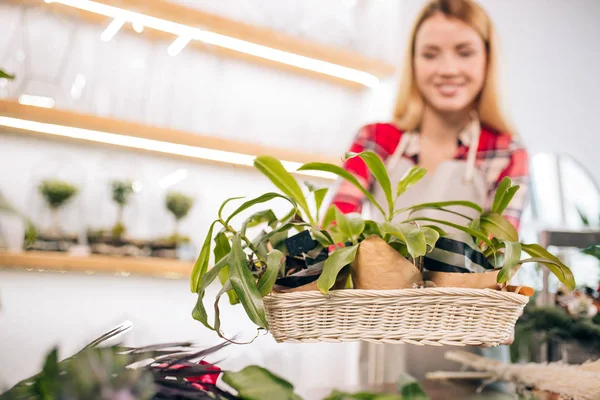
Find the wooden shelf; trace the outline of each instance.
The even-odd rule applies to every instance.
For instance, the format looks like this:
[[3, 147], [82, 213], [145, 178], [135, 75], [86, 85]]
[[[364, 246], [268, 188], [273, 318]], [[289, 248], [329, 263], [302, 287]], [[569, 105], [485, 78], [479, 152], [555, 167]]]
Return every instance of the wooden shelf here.
[[58, 252], [49, 252], [34, 251], [17, 253], [0, 252], [0, 268], [21, 269], [31, 269], [53, 271], [68, 271], [89, 272], [109, 274], [130, 274], [185, 279], [189, 277], [193, 268], [192, 262], [171, 259], [111, 256], [100, 255], [76, 256]]
[[[200, 27], [212, 32], [275, 49], [319, 60], [368, 73], [380, 78], [392, 75], [396, 66], [349, 51], [313, 42], [281, 32], [244, 23], [164, 0], [95, 0], [96, 2], [193, 27]], [[199, 41], [193, 41], [188, 45], [199, 51], [207, 51], [219, 55], [236, 58], [278, 69], [325, 80], [353, 88], [363, 89], [365, 85], [321, 73], [216, 46], [209, 46]], [[18, 4], [41, 5], [60, 15], [75, 16], [89, 23], [107, 25], [111, 19], [101, 15], [77, 9], [58, 3], [45, 4], [40, 0], [9, 0]], [[138, 34], [153, 40], [173, 41], [176, 37], [169, 33], [145, 28], [142, 33]], [[122, 29], [133, 31], [131, 24], [126, 24]]]
[[[0, 116], [15, 118], [23, 120], [84, 129], [164, 142], [255, 156], [264, 155], [272, 155], [281, 160], [303, 163], [310, 162], [323, 162], [339, 164], [339, 160], [321, 155], [294, 151], [207, 135], [142, 124], [56, 109], [51, 109], [22, 105], [14, 101], [0, 100]], [[11, 133], [26, 134], [50, 139], [117, 147], [133, 151], [150, 152], [167, 156], [208, 163], [248, 168], [253, 167], [212, 160], [202, 159], [190, 156], [136, 148], [98, 142], [88, 139], [63, 136], [27, 129], [21, 129], [0, 125], [0, 133]]]

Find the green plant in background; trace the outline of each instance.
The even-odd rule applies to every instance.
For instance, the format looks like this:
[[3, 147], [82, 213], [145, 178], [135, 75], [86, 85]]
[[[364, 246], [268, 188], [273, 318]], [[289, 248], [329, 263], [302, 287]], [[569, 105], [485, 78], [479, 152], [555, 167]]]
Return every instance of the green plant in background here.
[[38, 235], [37, 230], [35, 226], [31, 220], [24, 214], [15, 208], [4, 196], [0, 191], [0, 214], [5, 213], [3, 214], [14, 215], [22, 219], [22, 221], [26, 224], [25, 237], [25, 245], [28, 245], [34, 243]]
[[175, 243], [189, 241], [189, 238], [181, 237], [179, 235], [178, 229], [180, 221], [187, 216], [194, 204], [194, 198], [185, 194], [177, 192], [169, 192], [166, 197], [166, 207], [173, 215], [175, 219], [175, 226], [173, 235], [171, 237]]
[[[581, 344], [596, 356], [600, 347], [600, 314], [592, 319], [583, 317], [575, 317], [570, 315], [562, 309], [554, 306], [542, 307], [533, 306], [533, 301], [526, 307], [522, 316], [517, 322], [515, 329], [515, 341], [511, 346], [511, 358], [513, 362], [530, 361], [534, 346], [538, 346], [540, 342], [546, 342], [550, 340], [564, 341], [573, 341]], [[533, 341], [533, 333], [542, 334]]]
[[64, 181], [56, 179], [48, 179], [41, 182], [38, 189], [46, 201], [52, 212], [53, 226], [53, 230], [57, 233], [61, 232], [58, 210], [62, 207], [78, 193], [78, 189], [73, 185]]
[[126, 228], [123, 222], [124, 209], [134, 192], [133, 188], [132, 181], [128, 180], [115, 180], [111, 182], [112, 196], [113, 201], [117, 204], [118, 208], [117, 220], [111, 231], [113, 237], [118, 238], [122, 237], [126, 231]]
[[[181, 400], [303, 400], [294, 391], [294, 385], [267, 369], [257, 366], [248, 366], [238, 372], [230, 371], [222, 372], [218, 367], [199, 360], [216, 353], [228, 344], [227, 342], [210, 348], [198, 349], [188, 342], [169, 343], [136, 348], [119, 345], [100, 347], [104, 343], [129, 330], [130, 326], [122, 325], [99, 337], [73, 356], [59, 361], [56, 347], [47, 355], [41, 372], [18, 383], [0, 396], [2, 400]], [[399, 395], [378, 395], [370, 393], [361, 393], [354, 395], [335, 392], [324, 400], [359, 399], [386, 400], [428, 400], [417, 381], [406, 379], [398, 385]], [[235, 394], [214, 384], [221, 374], [225, 383], [235, 390]]]
[[16, 78], [15, 75], [12, 75], [6, 72], [2, 69], [0, 69], [0, 80], [1, 78], [9, 80], [14, 80]]

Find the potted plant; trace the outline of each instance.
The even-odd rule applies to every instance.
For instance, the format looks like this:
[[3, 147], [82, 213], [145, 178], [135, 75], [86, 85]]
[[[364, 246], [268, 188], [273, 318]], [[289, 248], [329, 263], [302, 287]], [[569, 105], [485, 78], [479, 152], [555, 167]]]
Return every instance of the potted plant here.
[[[503, 181], [498, 189], [492, 210], [486, 213], [478, 205], [464, 201], [419, 204], [399, 210], [395, 208], [396, 199], [425, 175], [426, 171], [417, 167], [410, 170], [395, 186], [394, 192], [383, 162], [374, 152], [347, 155], [362, 158], [385, 194], [388, 204], [379, 204], [368, 191], [349, 173], [339, 166], [322, 163], [309, 163], [299, 169], [333, 173], [355, 185], [384, 215], [384, 222], [366, 220], [357, 214], [344, 215], [334, 207], [329, 207], [320, 225], [320, 215], [315, 216], [307, 198], [294, 178], [277, 160], [271, 157], [257, 157], [255, 167], [271, 180], [283, 194], [267, 193], [244, 203], [226, 218], [223, 214], [224, 208], [232, 199], [227, 200], [220, 209], [217, 220], [211, 225], [193, 272], [191, 280], [191, 290], [198, 294], [198, 301], [193, 312], [193, 317], [220, 333], [218, 300], [226, 292], [232, 303], [240, 301], [251, 320], [261, 328], [268, 328], [263, 299], [274, 290], [276, 281], [286, 276], [290, 262], [289, 249], [280, 250], [276, 245], [288, 237], [292, 229], [297, 230], [310, 242], [316, 242], [322, 248], [331, 249], [314, 275], [316, 288], [326, 296], [332, 288], [339, 289], [342, 281], [345, 288], [366, 289], [406, 289], [427, 286], [443, 286], [447, 280], [439, 280], [422, 273], [427, 266], [427, 254], [433, 251], [438, 240], [447, 236], [441, 226], [448, 226], [465, 234], [479, 253], [488, 260], [496, 271], [492, 274], [486, 273], [454, 274], [460, 280], [479, 276], [485, 282], [471, 281], [467, 286], [474, 288], [488, 287], [487, 279], [492, 275], [494, 288], [499, 284], [506, 290], [506, 283], [522, 263], [538, 262], [547, 267], [569, 288], [575, 284], [568, 266], [539, 246], [519, 243], [515, 229], [501, 214], [518, 188], [508, 179]], [[241, 224], [241, 229], [235, 228], [231, 222], [234, 217], [244, 210], [275, 198], [283, 198], [293, 206], [285, 217], [279, 218], [269, 210], [260, 211]], [[412, 215], [415, 211], [429, 209], [456, 214], [455, 209], [449, 207], [467, 207], [476, 211], [477, 218], [465, 217], [465, 225]], [[209, 324], [203, 302], [205, 290], [218, 276], [223, 286], [216, 299], [214, 325]], [[251, 239], [246, 236], [246, 227], [262, 223], [269, 225], [259, 237]], [[222, 230], [215, 236], [215, 266], [209, 270], [208, 266], [214, 227], [218, 224]], [[322, 206], [325, 190], [317, 193], [312, 191], [318, 215]], [[533, 257], [521, 261], [521, 249]], [[397, 222], [397, 215], [408, 212], [410, 216]], [[522, 307], [522, 299], [512, 305], [517, 308]], [[346, 279], [350, 272], [353, 280]], [[511, 311], [507, 321], [515, 314]]]
[[[385, 215], [385, 222], [363, 221], [359, 215], [353, 215], [351, 225], [355, 231], [344, 230], [345, 222], [336, 230], [343, 233], [346, 239], [350, 236], [360, 239], [362, 234], [363, 241], [340, 250], [345, 257], [335, 264], [331, 263], [324, 271], [319, 289], [325, 293], [329, 290], [331, 281], [341, 264], [353, 262], [360, 246], [366, 241], [365, 232], [369, 235], [369, 240], [380, 243], [374, 236], [387, 239], [388, 244], [404, 255], [408, 254], [415, 261], [417, 257], [425, 256], [434, 246], [440, 236], [447, 235], [440, 226], [447, 226], [465, 233], [471, 238], [478, 251], [494, 266], [495, 271], [491, 273], [458, 274], [454, 273], [425, 273], [424, 278], [431, 281], [437, 286], [482, 288], [495, 286], [495, 283], [505, 284], [514, 274], [522, 264], [532, 262], [541, 263], [557, 276], [559, 280], [569, 287], [574, 287], [575, 283], [570, 269], [560, 260], [537, 244], [520, 244], [517, 229], [501, 215], [519, 188], [508, 178], [503, 179], [496, 191], [491, 211], [485, 211], [478, 205], [471, 202], [459, 201], [419, 204], [402, 209], [394, 209], [395, 198], [417, 182], [425, 175], [426, 171], [417, 167], [411, 169], [397, 185], [395, 196], [384, 164], [375, 153], [367, 151], [359, 154], [349, 153], [346, 158], [361, 157], [386, 195], [387, 209], [377, 203], [369, 191], [365, 188], [350, 174], [339, 166], [323, 163], [311, 163], [304, 165], [299, 169], [333, 173], [353, 184]], [[475, 219], [459, 213], [465, 220], [465, 224], [461, 225], [443, 220], [424, 217], [413, 217], [399, 223], [394, 221], [394, 217], [407, 211], [411, 213], [427, 209], [456, 214], [458, 212], [448, 207], [466, 207], [474, 210], [479, 214]], [[531, 255], [529, 259], [521, 260], [521, 251]], [[362, 269], [361, 262], [356, 262], [355, 267], [358, 273]], [[412, 223], [425, 223], [433, 225], [424, 225], [417, 229]], [[370, 252], [372, 256], [377, 252]]]
[[77, 187], [68, 182], [57, 179], [46, 179], [39, 184], [38, 190], [46, 202], [51, 212], [52, 223], [49, 229], [38, 234], [36, 242], [26, 247], [31, 250], [67, 251], [69, 247], [77, 242], [77, 235], [66, 235], [62, 230], [60, 220], [60, 212], [78, 193]]
[[126, 231], [126, 228], [123, 222], [123, 215], [125, 207], [129, 201], [131, 196], [134, 192], [133, 188], [132, 181], [128, 180], [115, 180], [111, 182], [112, 198], [117, 205], [118, 209], [117, 216], [117, 220], [111, 231], [113, 238], [118, 239], [122, 238], [122, 237]]
[[189, 242], [189, 237], [179, 235], [179, 224], [181, 220], [187, 216], [194, 204], [194, 198], [183, 193], [175, 192], [169, 192], [166, 197], [165, 201], [165, 205], [167, 209], [173, 216], [175, 220], [173, 233], [169, 239], [176, 245], [180, 243], [185, 243]]

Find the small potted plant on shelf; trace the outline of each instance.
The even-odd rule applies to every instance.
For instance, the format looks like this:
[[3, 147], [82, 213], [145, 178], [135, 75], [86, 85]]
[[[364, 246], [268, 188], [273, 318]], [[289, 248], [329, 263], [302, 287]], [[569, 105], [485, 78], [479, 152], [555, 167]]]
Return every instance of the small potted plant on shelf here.
[[128, 180], [123, 181], [121, 180], [114, 180], [111, 184], [113, 201], [117, 204], [118, 209], [117, 216], [117, 220], [111, 231], [113, 238], [118, 239], [122, 237], [126, 233], [126, 228], [123, 221], [124, 208], [128, 203], [132, 194], [134, 193], [132, 181]]
[[[307, 336], [275, 335], [274, 328], [291, 332], [293, 323], [319, 326], [327, 340], [350, 340], [362, 337], [345, 338], [351, 318], [363, 318], [355, 314], [337, 317], [354, 298], [364, 305], [367, 314], [383, 313], [392, 320], [382, 322], [388, 331], [368, 340], [416, 341], [410, 335], [398, 338], [390, 327], [406, 317], [391, 309], [401, 306], [397, 299], [415, 296], [442, 307], [455, 307], [447, 301], [457, 295], [465, 293], [463, 300], [466, 308], [486, 303], [488, 297], [500, 302], [512, 302], [509, 308], [497, 307], [507, 315], [498, 316], [507, 326], [499, 332], [483, 314], [481, 320], [489, 335], [486, 343], [497, 344], [504, 339], [527, 301], [525, 297], [497, 296], [487, 292], [462, 292], [440, 289], [447, 286], [451, 288], [521, 290], [506, 285], [522, 263], [537, 262], [547, 267], [568, 287], [574, 286], [573, 274], [559, 259], [536, 244], [520, 244], [516, 229], [501, 215], [518, 189], [509, 179], [503, 180], [497, 191], [492, 209], [487, 212], [473, 202], [461, 201], [419, 204], [401, 209], [395, 207], [396, 199], [426, 174], [424, 169], [415, 166], [393, 187], [382, 160], [375, 153], [365, 152], [347, 157], [360, 157], [372, 173], [385, 196], [387, 204], [379, 204], [369, 190], [361, 185], [356, 178], [339, 166], [322, 163], [308, 163], [299, 170], [333, 173], [355, 185], [383, 215], [383, 222], [363, 219], [359, 214], [344, 215], [334, 207], [329, 207], [320, 225], [320, 217], [312, 214], [307, 198], [294, 178], [275, 158], [258, 156], [254, 166], [270, 179], [284, 194], [267, 193], [243, 204], [227, 218], [222, 216], [226, 201], [210, 229], [192, 275], [191, 290], [199, 294], [193, 317], [220, 333], [218, 302], [221, 295], [228, 292], [231, 301], [242, 303], [250, 319], [261, 328], [269, 328], [279, 340], [320, 340], [306, 331]], [[458, 239], [443, 231], [450, 228], [458, 232], [470, 251], [488, 263], [491, 272], [446, 274], [428, 271], [428, 255], [436, 250], [437, 240]], [[326, 248], [321, 261], [294, 274], [312, 277], [311, 295], [317, 305], [312, 310], [302, 310], [302, 301], [289, 293], [277, 294], [276, 281], [286, 279], [296, 251], [288, 244], [281, 250], [278, 246], [287, 239], [291, 230], [299, 230], [306, 244], [298, 251], [305, 259], [314, 257], [316, 252]], [[286, 199], [293, 207], [284, 218], [278, 218], [269, 210], [263, 210], [243, 223], [240, 231], [231, 224], [232, 218], [243, 210], [278, 197]], [[215, 323], [209, 324], [203, 302], [205, 290], [218, 276], [223, 286], [215, 302]], [[416, 212], [426, 210], [463, 216], [464, 224], [421, 216]], [[323, 314], [330, 317], [332, 323], [344, 325], [340, 334], [336, 333], [337, 325], [328, 328], [323, 321], [294, 321]], [[250, 239], [245, 234], [248, 224], [268, 224], [260, 237]], [[208, 266], [213, 230], [218, 223], [222, 228], [215, 238], [215, 266], [209, 270]], [[376, 334], [377, 329], [368, 321], [356, 321], [356, 326], [364, 324], [364, 335]], [[478, 328], [466, 321], [472, 331], [462, 344], [478, 340]], [[323, 204], [324, 190], [314, 196], [318, 212]], [[377, 296], [391, 296], [389, 309], [377, 301]], [[423, 289], [416, 292], [385, 292], [380, 289]], [[340, 291], [330, 298], [330, 289], [360, 289], [364, 291]], [[458, 206], [471, 209], [470, 217], [455, 210]], [[425, 343], [446, 339], [434, 335], [423, 339]], [[417, 300], [407, 298], [407, 307], [416, 307]], [[475, 310], [466, 310], [461, 316], [451, 309], [447, 310], [461, 318]], [[436, 331], [436, 320], [432, 320], [431, 327], [419, 329]], [[521, 260], [521, 250], [531, 255], [529, 259]], [[432, 308], [419, 308], [419, 312], [427, 314]], [[456, 330], [460, 330], [461, 323], [455, 321]], [[263, 298], [269, 302], [266, 313]], [[268, 320], [281, 326], [268, 326]], [[531, 295], [531, 289], [520, 293]], [[276, 318], [288, 318], [283, 323]], [[434, 291], [421, 288], [434, 287]], [[407, 325], [412, 321], [400, 321]]]
[[25, 247], [30, 250], [66, 251], [77, 242], [77, 235], [69, 235], [64, 233], [61, 226], [60, 215], [61, 210], [77, 195], [78, 191], [77, 187], [68, 182], [56, 179], [48, 179], [41, 182], [38, 188], [40, 193], [46, 202], [51, 212], [52, 223], [50, 228], [38, 234], [35, 242]]
[[169, 258], [178, 258], [177, 251], [179, 246], [190, 243], [190, 238], [179, 233], [179, 222], [186, 217], [194, 204], [194, 198], [183, 193], [177, 192], [168, 192], [165, 198], [165, 207], [173, 216], [175, 221], [173, 233], [167, 237], [154, 240], [150, 242], [151, 255], [156, 257]]
[[134, 193], [133, 184], [132, 180], [114, 180], [110, 182], [111, 196], [117, 207], [117, 217], [115, 223], [110, 230], [104, 229], [88, 229], [88, 242], [91, 248], [92, 253], [123, 256], [147, 256], [149, 252], [147, 244], [142, 240], [133, 240], [126, 237], [127, 228], [124, 223], [124, 211]]

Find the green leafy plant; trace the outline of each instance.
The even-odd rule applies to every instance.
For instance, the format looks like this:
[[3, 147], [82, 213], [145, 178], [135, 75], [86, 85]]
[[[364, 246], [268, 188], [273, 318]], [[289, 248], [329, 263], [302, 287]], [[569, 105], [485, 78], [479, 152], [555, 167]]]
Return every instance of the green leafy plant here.
[[[221, 335], [218, 303], [221, 296], [227, 292], [231, 304], [241, 303], [250, 319], [261, 328], [266, 329], [267, 323], [262, 298], [272, 292], [277, 279], [288, 275], [291, 267], [287, 263], [285, 240], [292, 232], [307, 231], [313, 233], [315, 239], [326, 244], [334, 242], [329, 234], [316, 225], [317, 216], [321, 209], [326, 190], [307, 185], [308, 192], [305, 196], [300, 185], [278, 160], [266, 155], [255, 159], [255, 166], [267, 176], [283, 193], [267, 193], [244, 202], [227, 215], [225, 211], [228, 205], [242, 198], [233, 198], [226, 200], [219, 209], [218, 218], [211, 224], [191, 276], [191, 291], [198, 294], [198, 300], [192, 315], [207, 327], [216, 331]], [[232, 220], [244, 212], [249, 212], [258, 206], [277, 199], [289, 203], [291, 209], [282, 217], [277, 217], [271, 208], [256, 210], [239, 224], [240, 228], [234, 228]], [[218, 278], [223, 286], [215, 301], [215, 318], [213, 324], [209, 323], [203, 299], [207, 287]], [[263, 228], [257, 236], [252, 238], [248, 238], [248, 228]], [[209, 271], [208, 266], [214, 240], [214, 266]], [[314, 203], [314, 211], [309, 207], [310, 197]], [[319, 252], [324, 248], [321, 243], [314, 251]]]
[[169, 192], [166, 197], [166, 207], [173, 215], [175, 219], [175, 224], [174, 233], [172, 237], [179, 238], [178, 231], [178, 226], [180, 221], [187, 216], [194, 204], [194, 198], [186, 195], [182, 193], [174, 192]]
[[111, 183], [112, 200], [117, 204], [118, 208], [117, 220], [111, 231], [113, 237], [120, 238], [126, 231], [126, 227], [123, 222], [124, 208], [128, 203], [133, 193], [134, 193], [132, 181], [128, 180], [114, 180]]
[[58, 210], [61, 208], [78, 193], [77, 187], [67, 182], [56, 179], [49, 179], [41, 182], [38, 189], [46, 201], [52, 212], [54, 230], [60, 233], [60, 223], [58, 215]]
[[[339, 281], [341, 272], [353, 268], [360, 246], [365, 240], [374, 236], [379, 238], [404, 257], [416, 264], [434, 248], [440, 236], [447, 235], [439, 226], [448, 226], [472, 236], [474, 246], [500, 271], [498, 281], [505, 284], [522, 264], [528, 262], [538, 262], [546, 266], [569, 288], [575, 285], [570, 269], [557, 258], [538, 245], [520, 243], [516, 229], [501, 215], [518, 189], [508, 177], [499, 184], [491, 211], [485, 211], [478, 205], [465, 201], [452, 201], [420, 204], [400, 209], [395, 206], [397, 198], [426, 175], [426, 171], [418, 167], [411, 168], [400, 181], [392, 183], [380, 158], [373, 151], [347, 155], [349, 157], [359, 157], [364, 161], [385, 195], [386, 204], [379, 204], [369, 190], [348, 172], [339, 166], [323, 163], [304, 164], [299, 170], [333, 173], [350, 182], [365, 195], [384, 216], [384, 222], [366, 220], [359, 214], [343, 214], [335, 207], [330, 207], [322, 214], [323, 200], [327, 191], [307, 184], [308, 194], [276, 158], [265, 156], [257, 157], [254, 164], [283, 194], [267, 193], [245, 202], [228, 216], [224, 215], [225, 206], [239, 198], [225, 200], [218, 213], [218, 219], [211, 224], [191, 277], [191, 291], [199, 295], [192, 316], [221, 335], [218, 303], [221, 296], [227, 292], [231, 304], [241, 303], [250, 319], [261, 328], [268, 329], [262, 298], [271, 292], [277, 279], [285, 277], [288, 271], [289, 255], [282, 243], [292, 231], [308, 231], [312, 239], [319, 243], [319, 249], [334, 249], [324, 261], [317, 282], [318, 289], [325, 294]], [[232, 219], [250, 208], [277, 198], [284, 199], [291, 204], [290, 212], [280, 219], [271, 209], [260, 210], [241, 223], [241, 229], [233, 227]], [[223, 287], [215, 301], [215, 317], [213, 325], [209, 323], [203, 300], [206, 289], [218, 277]], [[420, 217], [414, 213], [422, 210], [433, 210], [464, 217], [464, 225], [439, 219]], [[247, 227], [265, 226], [259, 237], [247, 238]], [[214, 268], [208, 269], [213, 239], [215, 244], [214, 251]], [[471, 217], [458, 211], [459, 207], [469, 208]], [[521, 251], [529, 253], [532, 258], [521, 260]], [[403, 213], [409, 216], [403, 220], [398, 217]], [[213, 236], [217, 225], [221, 229]]]
[[[129, 326], [121, 325], [93, 341], [71, 357], [59, 361], [58, 348], [52, 349], [45, 359], [42, 370], [37, 374], [18, 383], [0, 396], [2, 400], [182, 400], [303, 400], [294, 391], [294, 385], [267, 369], [257, 366], [249, 366], [239, 371], [223, 371], [218, 367], [202, 360], [206, 357], [216, 354], [229, 343], [225, 342], [209, 348], [198, 348], [187, 342], [180, 342], [151, 345], [139, 348], [127, 347], [120, 344], [109, 346], [104, 344], [129, 330]], [[399, 395], [379, 395], [371, 393], [345, 394], [336, 391], [324, 400], [345, 399], [399, 400], [428, 400], [418, 383], [413, 381], [401, 382], [398, 387]], [[235, 393], [228, 388], [220, 388], [215, 383], [219, 375]]]
[[95, 340], [74, 355], [63, 360], [58, 359], [58, 349], [51, 350], [46, 358], [41, 372], [20, 382], [0, 396], [4, 400], [89, 400], [98, 399], [107, 400], [192, 399], [205, 400], [209, 399], [224, 400], [238, 399], [232, 394], [224, 391], [209, 383], [199, 385], [193, 382], [204, 377], [220, 375], [221, 371], [208, 363], [198, 364], [196, 360], [201, 359], [223, 348], [224, 344], [200, 350], [185, 342], [154, 345], [138, 348], [125, 347], [121, 345], [100, 346], [105, 342], [125, 332], [129, 327], [119, 326]]
[[[497, 188], [491, 210], [485, 212], [479, 205], [466, 201], [451, 201], [419, 204], [400, 209], [395, 208], [396, 199], [409, 188], [425, 176], [426, 172], [423, 168], [415, 167], [409, 170], [396, 186], [395, 194], [384, 164], [375, 153], [368, 151], [359, 154], [349, 153], [346, 158], [360, 157], [364, 162], [385, 195], [388, 204], [383, 205], [378, 203], [367, 188], [363, 187], [355, 177], [339, 166], [323, 163], [311, 163], [303, 165], [299, 170], [306, 171], [319, 171], [333, 173], [351, 183], [364, 194], [383, 215], [385, 222], [364, 221], [360, 215], [343, 216], [339, 211], [334, 211], [338, 226], [331, 228], [333, 237], [343, 243], [351, 241], [352, 245], [344, 250], [345, 257], [331, 257], [322, 274], [319, 289], [325, 293], [329, 290], [341, 263], [352, 262], [359, 242], [369, 235], [377, 235], [404, 255], [409, 255], [414, 259], [424, 256], [435, 244], [440, 235], [446, 234], [439, 226], [447, 226], [471, 235], [482, 251], [497, 268], [501, 268], [498, 278], [498, 283], [505, 283], [510, 279], [522, 264], [530, 262], [540, 263], [548, 268], [563, 283], [571, 289], [576, 285], [569, 267], [538, 244], [521, 244], [516, 229], [502, 214], [520, 187], [507, 177], [503, 179]], [[462, 225], [443, 220], [424, 217], [413, 217], [399, 223], [393, 222], [395, 217], [406, 212], [411, 214], [423, 210], [434, 210], [461, 216], [466, 221]], [[448, 207], [462, 207], [477, 211], [478, 217], [473, 218]], [[521, 260], [521, 251], [528, 253], [532, 258]], [[413, 224], [435, 224], [417, 227]]]
[[6, 72], [2, 69], [0, 69], [0, 78], [6, 79], [9, 80], [14, 80], [16, 78], [15, 75], [10, 74]]

